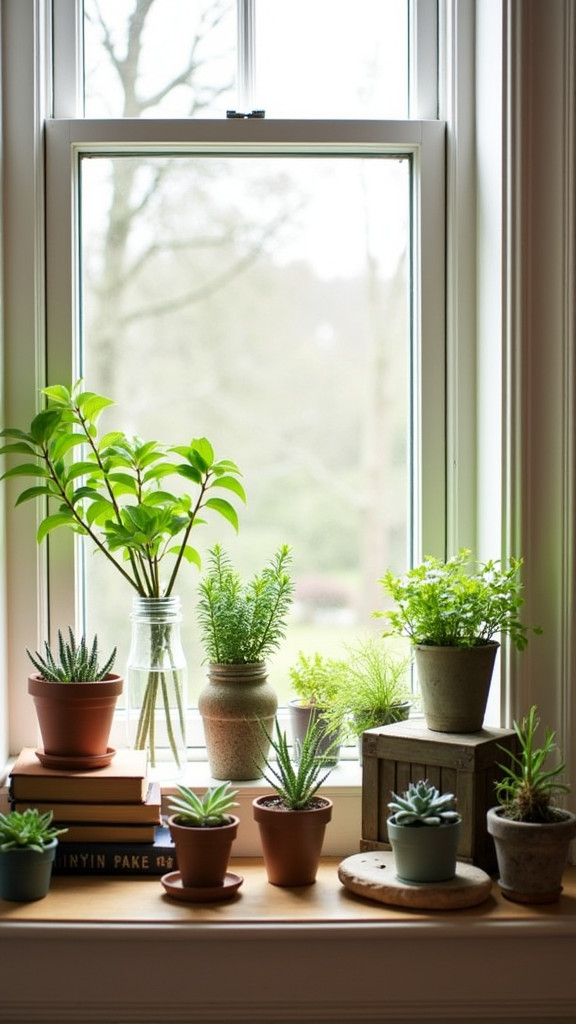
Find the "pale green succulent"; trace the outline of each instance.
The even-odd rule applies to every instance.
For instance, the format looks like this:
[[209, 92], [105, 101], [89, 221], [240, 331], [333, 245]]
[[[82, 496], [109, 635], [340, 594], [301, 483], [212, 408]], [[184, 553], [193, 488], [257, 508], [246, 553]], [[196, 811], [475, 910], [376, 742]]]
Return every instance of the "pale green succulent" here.
[[207, 790], [203, 796], [199, 796], [191, 789], [182, 785], [177, 786], [180, 795], [173, 797], [168, 809], [175, 814], [177, 824], [192, 827], [218, 827], [229, 823], [232, 809], [238, 804], [235, 800], [238, 791], [230, 791], [230, 782], [225, 782], [218, 786]]
[[394, 824], [406, 826], [439, 826], [443, 824], [455, 823], [461, 821], [461, 816], [455, 809], [455, 800], [454, 795], [450, 793], [440, 794], [439, 790], [426, 780], [421, 780], [415, 783], [411, 782], [407, 790], [402, 796], [392, 793], [393, 800], [387, 805], [392, 813], [391, 820]]

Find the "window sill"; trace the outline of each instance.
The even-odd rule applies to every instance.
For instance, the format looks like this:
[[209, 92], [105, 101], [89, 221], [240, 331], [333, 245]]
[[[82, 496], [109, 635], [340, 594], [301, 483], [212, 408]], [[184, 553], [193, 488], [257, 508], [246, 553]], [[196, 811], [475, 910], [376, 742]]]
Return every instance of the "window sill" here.
[[[495, 883], [489, 900], [476, 908], [447, 912], [404, 911], [354, 897], [339, 884], [336, 871], [338, 858], [323, 858], [316, 885], [295, 890], [269, 886], [259, 859], [235, 859], [232, 865], [245, 879], [234, 900], [212, 905], [185, 905], [166, 898], [157, 878], [56, 877], [46, 899], [29, 905], [0, 902], [0, 960], [3, 970], [0, 1022], [104, 1022], [154, 1024], [177, 1022], [263, 1022], [412, 1021], [533, 1021], [573, 1020], [576, 990], [572, 956], [576, 934], [576, 868], [567, 868], [561, 901], [548, 907], [526, 907], [505, 902]], [[34, 987], [29, 986], [30, 963], [34, 965]]]

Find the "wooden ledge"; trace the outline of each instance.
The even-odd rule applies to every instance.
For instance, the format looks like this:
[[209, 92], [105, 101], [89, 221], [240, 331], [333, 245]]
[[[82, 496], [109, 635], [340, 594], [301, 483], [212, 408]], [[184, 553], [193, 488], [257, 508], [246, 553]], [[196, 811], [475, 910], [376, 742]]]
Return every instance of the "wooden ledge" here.
[[334, 926], [382, 924], [419, 923], [470, 926], [471, 920], [493, 924], [539, 924], [555, 930], [576, 932], [576, 867], [567, 868], [564, 879], [564, 891], [558, 903], [544, 906], [525, 906], [512, 903], [503, 898], [495, 881], [488, 899], [477, 907], [447, 911], [426, 911], [393, 907], [355, 896], [343, 887], [336, 874], [341, 858], [323, 858], [315, 885], [299, 888], [279, 888], [268, 883], [261, 859], [234, 859], [229, 867], [244, 877], [243, 885], [232, 899], [212, 904], [184, 904], [165, 895], [159, 877], [60, 876], [53, 878], [50, 891], [44, 900], [23, 904], [0, 900], [0, 929], [7, 939], [11, 923], [54, 925], [156, 925], [217, 924], [221, 926], [310, 924]]

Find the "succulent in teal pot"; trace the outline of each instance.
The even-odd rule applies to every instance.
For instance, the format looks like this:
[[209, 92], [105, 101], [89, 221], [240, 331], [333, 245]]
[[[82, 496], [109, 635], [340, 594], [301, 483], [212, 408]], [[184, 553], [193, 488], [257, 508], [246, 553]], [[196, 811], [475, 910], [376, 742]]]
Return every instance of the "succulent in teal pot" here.
[[456, 807], [453, 793], [442, 793], [426, 779], [410, 783], [408, 789], [401, 795], [393, 794], [387, 808], [392, 812], [387, 821], [388, 838], [393, 850], [396, 875], [400, 880], [412, 883], [444, 882], [453, 879], [456, 873], [457, 853], [460, 836], [461, 816]]

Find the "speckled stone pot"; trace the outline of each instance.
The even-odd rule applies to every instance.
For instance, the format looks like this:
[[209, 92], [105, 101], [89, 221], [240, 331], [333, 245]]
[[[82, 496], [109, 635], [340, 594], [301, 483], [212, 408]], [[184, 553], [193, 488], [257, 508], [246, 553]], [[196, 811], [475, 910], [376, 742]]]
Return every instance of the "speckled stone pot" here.
[[207, 753], [211, 774], [214, 779], [236, 781], [249, 780], [261, 777], [269, 749], [262, 723], [271, 734], [278, 703], [276, 693], [268, 681], [266, 663], [230, 665], [213, 664], [209, 666], [207, 683], [200, 692], [198, 704], [203, 723]]
[[576, 815], [564, 810], [562, 820], [548, 824], [542, 824], [513, 821], [502, 817], [502, 808], [496, 807], [487, 811], [487, 827], [494, 840], [499, 872], [499, 885], [503, 895], [513, 902], [532, 904], [552, 903], [558, 900], [562, 891], [562, 876], [568, 860], [570, 842], [576, 835]]

